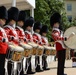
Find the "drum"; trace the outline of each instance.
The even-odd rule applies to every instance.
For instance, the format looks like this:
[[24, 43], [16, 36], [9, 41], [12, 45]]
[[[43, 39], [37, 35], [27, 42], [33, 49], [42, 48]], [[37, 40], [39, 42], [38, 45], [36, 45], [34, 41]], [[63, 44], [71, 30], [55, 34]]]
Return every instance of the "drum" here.
[[56, 55], [56, 51], [55, 47], [50, 47], [51, 49], [50, 55]]
[[32, 46], [29, 45], [24, 43], [20, 43], [20, 44], [24, 49], [24, 51], [23, 56], [26, 57], [30, 57], [31, 55]]
[[76, 26], [72, 27], [71, 27], [66, 30], [64, 34], [64, 37], [68, 38], [65, 42], [64, 40], [65, 45], [69, 48], [74, 49], [76, 49], [76, 39], [75, 41], [76, 37]]
[[44, 49], [44, 47], [40, 45], [39, 44], [37, 51], [37, 55], [40, 55], [38, 56], [43, 55]]
[[47, 46], [44, 46], [44, 55], [48, 55], [47, 56], [51, 54], [51, 47]]
[[22, 47], [15, 45], [9, 45], [9, 49], [6, 55], [6, 58], [11, 61], [21, 61], [21, 60], [23, 56], [22, 57], [24, 49]]
[[37, 55], [38, 44], [34, 43], [35, 42], [33, 42], [27, 43], [33, 47], [31, 53], [33, 55]]

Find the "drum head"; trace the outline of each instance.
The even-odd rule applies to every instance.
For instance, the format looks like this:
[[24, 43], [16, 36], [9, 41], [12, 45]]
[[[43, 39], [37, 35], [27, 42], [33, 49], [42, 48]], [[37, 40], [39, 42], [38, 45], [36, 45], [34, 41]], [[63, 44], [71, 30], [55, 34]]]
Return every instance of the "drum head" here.
[[55, 47], [51, 47], [50, 46], [51, 50], [56, 50], [56, 48]]
[[66, 41], [64, 41], [65, 45], [69, 48], [74, 49], [76, 49], [76, 39], [75, 41], [76, 35], [75, 35]]
[[23, 52], [25, 50], [23, 48], [19, 46], [15, 46], [14, 51]]
[[27, 44], [31, 45], [31, 46], [36, 48], [37, 46], [38, 48], [38, 44], [37, 44], [33, 42], [30, 42]]
[[44, 46], [45, 49], [50, 50], [56, 50], [55, 47], [48, 46]]
[[15, 48], [15, 46], [13, 45], [9, 45], [9, 48], [12, 50], [16, 49]]
[[[64, 41], [65, 45], [69, 48], [71, 48], [71, 49], [76, 49], [76, 40], [75, 39], [76, 39], [76, 27], [71, 27], [66, 30], [64, 34], [64, 37], [69, 38], [67, 41]], [[72, 35], [72, 36], [71, 35]], [[69, 37], [70, 37], [70, 38]]]
[[43, 50], [45, 48], [43, 46], [39, 45], [38, 48]]

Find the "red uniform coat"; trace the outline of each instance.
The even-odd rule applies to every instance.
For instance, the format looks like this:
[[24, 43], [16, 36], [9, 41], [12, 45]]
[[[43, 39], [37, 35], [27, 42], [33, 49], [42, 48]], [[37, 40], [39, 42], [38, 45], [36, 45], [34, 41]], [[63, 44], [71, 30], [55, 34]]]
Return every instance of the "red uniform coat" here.
[[[9, 42], [13, 42], [15, 44], [19, 44], [19, 39], [15, 28], [9, 25], [8, 25], [4, 27], [5, 31], [6, 31]], [[15, 39], [11, 40], [12, 36], [14, 38]]]
[[32, 32], [30, 32], [26, 30], [25, 32], [25, 36], [27, 40], [27, 42], [33, 42], [33, 37], [31, 33]]
[[[8, 48], [8, 44], [6, 42], [8, 42], [8, 39], [4, 29], [0, 27], [0, 54], [6, 54]], [[5, 43], [4, 41], [3, 43], [3, 39], [5, 39]]]
[[53, 28], [52, 33], [52, 37], [54, 40], [56, 44], [56, 50], [61, 50], [65, 49], [65, 46], [63, 42], [64, 41], [63, 32], [62, 31], [60, 32], [61, 31], [57, 28]]
[[[26, 38], [25, 35], [24, 31], [21, 27], [17, 26], [16, 29], [20, 42], [21, 40], [23, 43]], [[26, 40], [26, 41], [27, 41], [28, 40]]]
[[49, 45], [48, 40], [48, 38], [43, 36], [42, 37], [42, 43], [43, 45], [47, 45], [48, 46]]
[[40, 44], [41, 46], [42, 42], [41, 35], [37, 33], [34, 33], [33, 36], [33, 41], [36, 43]]

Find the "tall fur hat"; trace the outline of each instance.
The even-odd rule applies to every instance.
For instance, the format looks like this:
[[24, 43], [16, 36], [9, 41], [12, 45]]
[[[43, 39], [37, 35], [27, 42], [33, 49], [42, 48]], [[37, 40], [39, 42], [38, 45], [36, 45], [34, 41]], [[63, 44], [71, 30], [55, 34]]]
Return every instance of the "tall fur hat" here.
[[32, 27], [34, 23], [34, 18], [32, 17], [28, 17], [30, 18], [27, 18], [25, 22], [24, 27], [31, 26]]
[[18, 20], [19, 12], [18, 8], [14, 7], [11, 7], [8, 11], [8, 21], [12, 20], [17, 21]]
[[26, 12], [22, 10], [22, 12], [21, 10], [18, 17], [18, 21], [23, 21], [24, 22], [26, 18]]
[[35, 22], [33, 29], [35, 31], [37, 29], [41, 30], [42, 26], [41, 22]]
[[7, 10], [4, 6], [0, 6], [0, 18], [2, 19], [6, 19], [7, 21], [8, 17], [8, 13]]
[[43, 25], [40, 32], [42, 34], [43, 33], [47, 33], [48, 32], [48, 28], [47, 25]]
[[61, 21], [61, 15], [57, 12], [53, 14], [50, 18], [50, 24], [52, 28], [55, 22], [56, 24], [58, 22], [60, 25]]

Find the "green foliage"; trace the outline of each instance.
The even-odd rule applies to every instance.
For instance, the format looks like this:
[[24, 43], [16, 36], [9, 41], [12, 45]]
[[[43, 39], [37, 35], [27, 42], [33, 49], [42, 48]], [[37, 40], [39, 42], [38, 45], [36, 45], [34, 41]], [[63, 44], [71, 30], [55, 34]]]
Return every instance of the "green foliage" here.
[[76, 26], [76, 19], [74, 19], [70, 24], [70, 26]]
[[48, 5], [45, 1], [46, 0], [36, 0], [36, 4], [35, 15], [35, 20], [38, 21], [43, 22], [41, 23], [46, 23], [49, 18], [48, 19], [48, 14], [46, 13], [48, 13], [50, 9]]
[[63, 9], [64, 11], [64, 9], [63, 5], [64, 7], [64, 3], [58, 0], [45, 0], [48, 4], [50, 9], [49, 14], [51, 14], [55, 12], [61, 12]]

